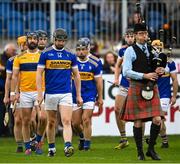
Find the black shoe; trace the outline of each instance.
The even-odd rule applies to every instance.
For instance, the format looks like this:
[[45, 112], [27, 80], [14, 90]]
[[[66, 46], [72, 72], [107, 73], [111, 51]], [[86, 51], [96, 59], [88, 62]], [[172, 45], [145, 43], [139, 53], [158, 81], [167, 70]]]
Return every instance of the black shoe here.
[[79, 150], [83, 150], [84, 148], [84, 141], [86, 140], [81, 140], [80, 138], [78, 148]]
[[169, 148], [169, 146], [168, 142], [166, 143], [162, 143], [161, 148]]
[[[148, 144], [149, 144], [150, 139], [148, 138], [145, 139], [147, 145]], [[157, 144], [155, 141], [155, 146]]]
[[150, 157], [154, 160], [161, 160], [161, 159], [157, 153], [153, 150], [148, 150], [146, 154], [146, 156]]
[[139, 154], [138, 155], [138, 160], [145, 160], [145, 157], [143, 152]]

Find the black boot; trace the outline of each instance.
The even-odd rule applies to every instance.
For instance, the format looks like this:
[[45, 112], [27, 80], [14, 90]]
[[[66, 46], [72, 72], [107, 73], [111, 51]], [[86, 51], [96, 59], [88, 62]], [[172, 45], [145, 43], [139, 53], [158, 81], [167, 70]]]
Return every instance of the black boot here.
[[160, 160], [160, 159], [159, 155], [155, 152], [154, 147], [154, 146], [156, 142], [156, 140], [160, 131], [160, 125], [157, 125], [152, 123], [151, 125], [150, 134], [149, 145], [148, 150], [146, 154], [147, 156], [152, 158], [154, 160]]
[[133, 127], [134, 138], [135, 140], [138, 153], [138, 159], [141, 160], [145, 160], [145, 157], [143, 152], [142, 137], [142, 127], [139, 128]]

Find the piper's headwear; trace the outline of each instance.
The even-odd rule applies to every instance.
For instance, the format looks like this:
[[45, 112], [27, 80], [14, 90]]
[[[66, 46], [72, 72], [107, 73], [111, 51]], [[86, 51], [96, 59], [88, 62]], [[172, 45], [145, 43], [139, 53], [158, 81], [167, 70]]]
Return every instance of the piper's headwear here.
[[136, 33], [140, 31], [147, 31], [147, 28], [145, 23], [138, 23], [134, 25], [134, 33]]

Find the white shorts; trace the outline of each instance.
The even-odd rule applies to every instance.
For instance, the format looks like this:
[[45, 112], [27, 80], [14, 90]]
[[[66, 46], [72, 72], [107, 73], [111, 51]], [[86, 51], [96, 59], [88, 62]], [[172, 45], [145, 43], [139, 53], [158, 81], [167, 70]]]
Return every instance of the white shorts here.
[[128, 89], [122, 86], [119, 86], [119, 88], [117, 92], [117, 96], [118, 95], [122, 96], [127, 97], [128, 91]]
[[35, 104], [37, 97], [37, 91], [33, 91], [35, 92], [21, 92], [20, 95], [20, 107], [23, 108], [31, 108], [37, 104]]
[[[90, 102], [83, 103], [82, 109], [85, 110], [86, 109], [90, 109], [94, 110], [95, 104], [96, 103], [92, 101], [88, 101]], [[78, 104], [73, 104], [73, 111], [75, 111], [79, 109], [81, 108], [76, 105]]]
[[160, 101], [162, 109], [164, 112], [168, 112], [168, 111], [170, 108], [170, 98], [161, 98]]
[[72, 99], [72, 93], [68, 93], [64, 94], [45, 94], [45, 110], [52, 110], [57, 111], [58, 105], [69, 106], [73, 107], [71, 106], [73, 106]]
[[20, 103], [16, 103], [16, 109], [20, 109], [21, 108]]

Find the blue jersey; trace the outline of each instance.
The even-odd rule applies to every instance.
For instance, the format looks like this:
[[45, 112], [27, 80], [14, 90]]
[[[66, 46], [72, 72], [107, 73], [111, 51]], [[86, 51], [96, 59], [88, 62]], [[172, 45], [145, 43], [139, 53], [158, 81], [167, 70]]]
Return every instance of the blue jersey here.
[[45, 93], [50, 94], [56, 94], [71, 93], [71, 80], [72, 70], [73, 68], [77, 68], [77, 60], [75, 55], [68, 51], [64, 49], [60, 50], [58, 50], [53, 46], [51, 46], [41, 53], [41, 54], [38, 65], [39, 68], [45, 68]]
[[[91, 101], [95, 101], [97, 95], [97, 91], [95, 79], [93, 78], [98, 77], [101, 75], [101, 71], [98, 66], [98, 64], [94, 61], [91, 59], [89, 57], [87, 61], [82, 61], [78, 60], [77, 62], [80, 75], [81, 79], [81, 95], [84, 103], [87, 102]], [[72, 89], [73, 99], [73, 103], [76, 103], [76, 90], [74, 82], [74, 79], [73, 81]]]
[[[122, 75], [121, 78], [120, 85], [126, 88], [130, 87], [129, 86], [129, 82], [126, 78], [125, 75], [124, 77], [122, 71], [121, 74]], [[119, 52], [119, 56], [117, 57], [122, 58], [123, 58], [125, 51], [127, 48], [128, 47], [124, 47], [120, 49]]]
[[171, 73], [175, 73], [176, 71], [176, 66], [174, 61], [168, 61], [165, 69], [165, 74], [160, 77], [157, 82], [160, 96], [160, 98], [171, 98], [171, 90], [170, 79], [170, 75]]
[[12, 74], [13, 68], [13, 64], [15, 56], [12, 57], [7, 60], [6, 69], [6, 73], [8, 73]]
[[102, 61], [98, 58], [95, 56], [91, 54], [87, 56], [89, 57], [87, 58], [89, 58], [97, 63], [99, 68], [102, 74], [103, 66]]

